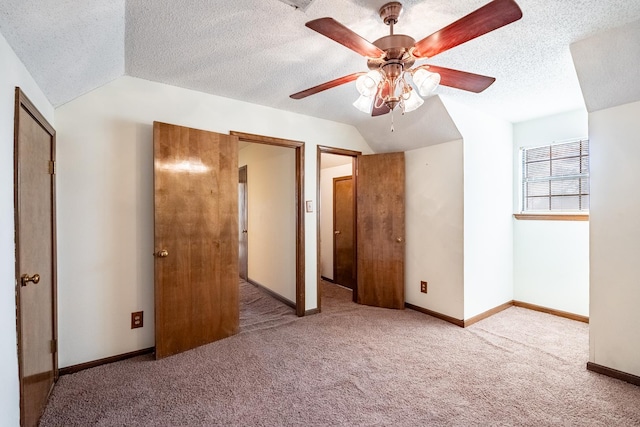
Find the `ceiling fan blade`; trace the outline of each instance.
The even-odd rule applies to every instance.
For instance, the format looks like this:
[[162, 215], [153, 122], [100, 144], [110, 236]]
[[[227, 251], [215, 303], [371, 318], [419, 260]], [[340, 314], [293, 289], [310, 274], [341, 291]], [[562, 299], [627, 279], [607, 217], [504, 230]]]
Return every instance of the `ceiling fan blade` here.
[[447, 68], [430, 65], [424, 67], [429, 69], [428, 71], [440, 74], [441, 77], [440, 84], [441, 85], [477, 93], [481, 92], [490, 86], [496, 80], [495, 78]]
[[355, 73], [338, 78], [313, 87], [290, 95], [290, 98], [295, 99], [301, 99], [306, 97], [340, 85], [348, 83], [355, 80], [360, 76], [367, 73], [361, 72], [357, 72]]
[[309, 21], [304, 25], [319, 33], [366, 57], [373, 58], [379, 58], [383, 56], [385, 52], [380, 49], [345, 26], [336, 21], [332, 18], [327, 17]]
[[495, 0], [467, 15], [457, 21], [417, 42], [413, 53], [415, 57], [419, 58], [432, 57], [440, 53], [504, 26], [518, 20], [522, 17], [522, 11], [514, 0]]
[[388, 82], [385, 82], [379, 87], [373, 102], [372, 111], [371, 115], [374, 117], [383, 115], [389, 113], [391, 110], [383, 101], [379, 107], [375, 106], [379, 101], [379, 99], [384, 99], [389, 93], [389, 86]]

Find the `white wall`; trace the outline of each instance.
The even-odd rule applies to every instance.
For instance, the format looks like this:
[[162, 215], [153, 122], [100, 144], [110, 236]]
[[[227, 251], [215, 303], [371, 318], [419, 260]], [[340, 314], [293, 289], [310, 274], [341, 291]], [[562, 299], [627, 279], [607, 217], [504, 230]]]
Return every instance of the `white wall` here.
[[513, 299], [513, 238], [512, 209], [513, 198], [512, 177], [512, 145], [513, 131], [511, 123], [491, 117], [453, 102], [446, 102], [447, 107], [463, 137], [464, 165], [464, 319], [468, 319]]
[[[459, 319], [463, 319], [464, 312], [463, 299], [464, 291], [463, 222], [464, 218], [463, 147], [462, 139], [445, 143], [405, 152], [406, 176], [406, 231], [405, 298], [408, 303]], [[428, 294], [420, 293], [420, 282], [423, 280], [428, 282]]]
[[333, 178], [345, 176], [351, 176], [353, 172], [351, 161], [349, 164], [321, 169], [321, 180], [320, 184], [321, 190], [319, 205], [320, 221], [320, 248], [321, 275], [329, 279], [333, 279], [333, 240], [334, 236], [333, 215]]
[[295, 193], [296, 187], [295, 150], [291, 148], [252, 143], [239, 151], [239, 167], [247, 165], [248, 215], [248, 278], [295, 303], [296, 299], [296, 214]]
[[55, 125], [53, 108], [27, 70], [8, 44], [5, 38], [0, 33], [0, 108], [0, 385], [0, 412], [3, 426], [19, 426], [19, 390], [16, 329], [15, 283], [14, 199], [14, 115], [15, 87], [19, 86], [51, 125]]
[[591, 362], [635, 375], [640, 377], [640, 334], [638, 330], [640, 319], [640, 264], [637, 257], [640, 252], [640, 223], [638, 219], [640, 207], [640, 193], [637, 188], [640, 177], [637, 163], [640, 158], [640, 102], [589, 113], [591, 198], [590, 213], [590, 358]]
[[[351, 126], [129, 77], [122, 77], [58, 108], [55, 113], [58, 136], [58, 190], [60, 367], [67, 366], [148, 347], [154, 346], [153, 315], [153, 282], [152, 121], [160, 121], [223, 133], [233, 130], [301, 141], [305, 142], [304, 199], [316, 201], [316, 148], [318, 144], [338, 147], [370, 153], [370, 149], [357, 131]], [[305, 253], [306, 310], [317, 307], [316, 294], [316, 214], [308, 212], [305, 216]], [[130, 312], [144, 309], [147, 322], [142, 329], [130, 330]]]
[[[514, 299], [520, 301], [586, 316], [589, 316], [589, 223], [584, 221], [548, 221], [514, 220]], [[520, 148], [544, 145], [565, 140], [588, 137], [588, 116], [586, 111], [578, 110], [514, 124], [513, 162], [514, 203], [513, 212], [520, 212]]]

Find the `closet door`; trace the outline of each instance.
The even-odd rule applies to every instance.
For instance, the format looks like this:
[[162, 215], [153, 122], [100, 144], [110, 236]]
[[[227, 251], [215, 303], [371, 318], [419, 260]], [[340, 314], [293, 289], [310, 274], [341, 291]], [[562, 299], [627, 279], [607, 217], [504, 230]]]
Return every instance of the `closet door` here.
[[351, 176], [333, 178], [333, 212], [334, 234], [333, 248], [334, 260], [334, 267], [333, 278], [336, 283], [348, 288], [353, 289], [355, 284], [355, 254], [354, 211], [355, 203], [354, 199], [353, 180]]
[[15, 150], [15, 215], [16, 237], [16, 291], [21, 425], [36, 427], [47, 403], [49, 395], [57, 378], [56, 279], [55, 179], [55, 131], [27, 98], [20, 89], [16, 89]]

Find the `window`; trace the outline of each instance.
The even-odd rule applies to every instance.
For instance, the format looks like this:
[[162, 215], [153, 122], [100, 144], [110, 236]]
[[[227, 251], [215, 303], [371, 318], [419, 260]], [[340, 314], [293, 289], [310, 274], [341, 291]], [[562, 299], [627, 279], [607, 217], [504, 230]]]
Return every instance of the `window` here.
[[522, 205], [521, 209], [523, 213], [587, 213], [589, 209], [589, 147], [588, 140], [579, 140], [571, 142], [522, 149]]

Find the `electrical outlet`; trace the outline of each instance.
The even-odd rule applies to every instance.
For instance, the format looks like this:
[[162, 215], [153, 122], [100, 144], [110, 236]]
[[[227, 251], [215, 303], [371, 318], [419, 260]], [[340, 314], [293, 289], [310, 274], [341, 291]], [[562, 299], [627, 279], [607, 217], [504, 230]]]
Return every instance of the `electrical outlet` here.
[[427, 293], [427, 281], [421, 281], [420, 284], [420, 289], [422, 293]]
[[143, 311], [138, 311], [140, 312], [135, 312], [131, 313], [131, 329], [139, 328], [143, 327]]

